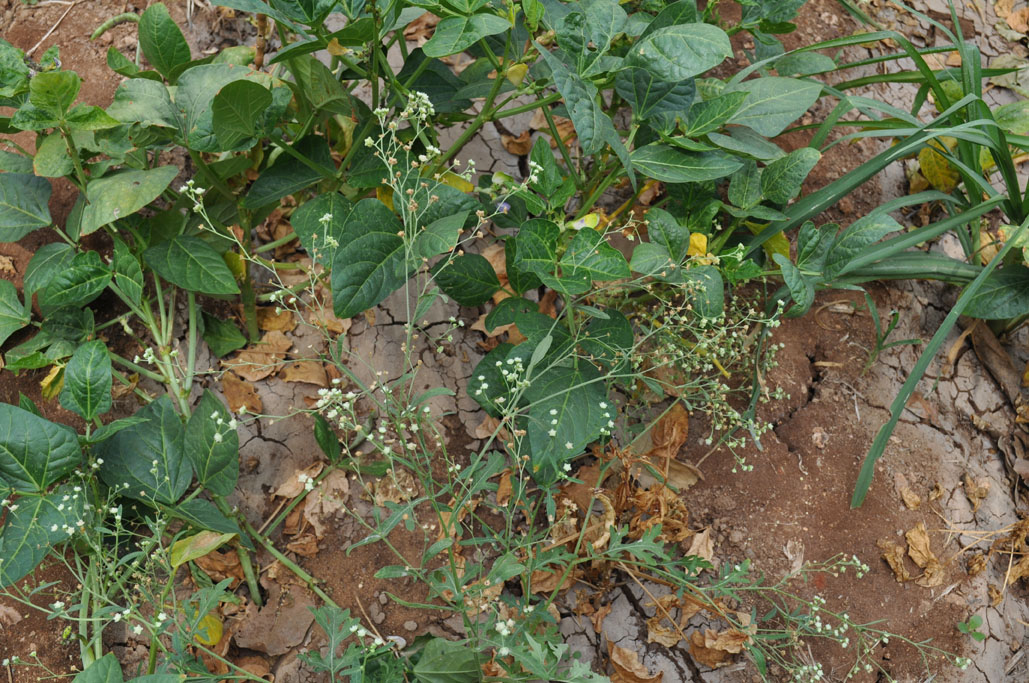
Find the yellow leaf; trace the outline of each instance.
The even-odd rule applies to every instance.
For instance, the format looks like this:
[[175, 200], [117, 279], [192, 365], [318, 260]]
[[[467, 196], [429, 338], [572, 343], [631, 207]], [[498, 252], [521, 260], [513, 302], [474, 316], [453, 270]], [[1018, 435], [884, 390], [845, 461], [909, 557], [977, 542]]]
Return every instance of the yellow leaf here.
[[194, 635], [194, 640], [199, 643], [206, 646], [211, 647], [215, 646], [221, 641], [223, 633], [223, 624], [221, 618], [214, 612], [210, 612], [203, 617], [197, 624], [197, 629]]
[[768, 240], [762, 245], [766, 253], [770, 258], [777, 254], [781, 254], [789, 259], [790, 248], [789, 241], [783, 233], [779, 233]]
[[238, 281], [244, 281], [246, 278], [246, 264], [237, 252], [232, 251], [228, 251], [223, 254], [223, 260], [226, 265], [234, 277]]
[[940, 152], [930, 147], [925, 147], [919, 153], [918, 158], [921, 171], [924, 176], [933, 187], [941, 192], [948, 193], [954, 190], [960, 180], [957, 172]]
[[517, 87], [522, 83], [528, 70], [528, 66], [525, 64], [515, 64], [508, 69], [505, 74], [508, 81], [513, 85]]
[[346, 54], [348, 50], [340, 44], [337, 38], [333, 38], [328, 44], [326, 48], [330, 55], [339, 57]]
[[185, 563], [208, 554], [236, 536], [236, 533], [225, 533], [221, 534], [211, 531], [203, 531], [194, 535], [178, 540], [172, 545], [170, 553], [170, 561], [173, 568], [177, 568]]
[[691, 233], [690, 238], [690, 244], [687, 253], [690, 256], [704, 256], [707, 252], [708, 240], [707, 236], [701, 233]]
[[599, 225], [600, 219], [600, 215], [597, 213], [590, 213], [575, 221], [571, 225], [572, 229], [579, 230], [583, 228], [595, 228]]
[[450, 171], [443, 173], [441, 179], [443, 183], [464, 193], [470, 193], [475, 189], [473, 183]]
[[43, 398], [48, 401], [58, 395], [63, 387], [64, 376], [63, 375], [64, 366], [55, 364], [44, 379], [40, 383]]
[[394, 193], [390, 187], [384, 185], [376, 188], [376, 198], [384, 204], [390, 211], [394, 211], [393, 197]]

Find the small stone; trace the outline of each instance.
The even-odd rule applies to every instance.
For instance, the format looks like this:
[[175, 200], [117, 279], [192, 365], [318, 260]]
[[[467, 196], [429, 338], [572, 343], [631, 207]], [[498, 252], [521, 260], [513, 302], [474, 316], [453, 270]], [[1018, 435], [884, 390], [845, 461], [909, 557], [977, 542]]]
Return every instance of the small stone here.
[[417, 622], [413, 621], [414, 620], [410, 620], [403, 623], [403, 628], [410, 632], [417, 630], [418, 626]]
[[385, 615], [383, 612], [379, 612], [373, 616], [373, 621], [376, 625], [381, 624], [385, 621]]
[[388, 597], [385, 592], [380, 592], [378, 596], [378, 600], [380, 604], [384, 606], [388, 604]]

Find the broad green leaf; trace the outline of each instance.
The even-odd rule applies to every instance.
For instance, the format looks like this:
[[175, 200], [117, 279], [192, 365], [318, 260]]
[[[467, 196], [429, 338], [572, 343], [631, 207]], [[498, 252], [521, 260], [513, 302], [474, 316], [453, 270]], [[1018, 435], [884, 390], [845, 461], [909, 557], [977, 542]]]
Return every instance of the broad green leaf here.
[[705, 318], [716, 319], [724, 312], [724, 285], [721, 275], [716, 267], [707, 265], [701, 265], [684, 269], [682, 273], [687, 282], [686, 288], [691, 298], [695, 310]]
[[109, 653], [94, 662], [75, 677], [72, 683], [122, 683], [124, 679], [120, 665], [116, 657], [113, 653]]
[[630, 67], [617, 72], [615, 80], [615, 90], [630, 106], [634, 118], [643, 121], [654, 121], [655, 127], [665, 130], [671, 129], [674, 125], [676, 117], [685, 118], [694, 100], [696, 89], [693, 79], [687, 79], [680, 81], [663, 81], [649, 70], [641, 67]]
[[172, 568], [177, 568], [191, 561], [204, 556], [215, 550], [236, 537], [236, 533], [221, 533], [205, 530], [191, 536], [182, 538], [173, 543], [169, 555], [169, 560]]
[[362, 312], [379, 303], [406, 281], [409, 269], [405, 262], [404, 243], [398, 233], [403, 229], [399, 219], [378, 200], [368, 198], [357, 203], [345, 222], [340, 243], [347, 248], [336, 251], [332, 269], [332, 288], [334, 311], [338, 317], [345, 319]]
[[323, 193], [300, 205], [291, 216], [291, 223], [304, 249], [319, 263], [328, 267], [332, 265], [337, 248], [342, 244], [343, 229], [347, 219], [354, 207], [353, 203], [337, 192]]
[[227, 151], [222, 148], [213, 129], [213, 113], [211, 104], [219, 91], [232, 81], [247, 78], [270, 84], [272, 80], [267, 75], [256, 72], [247, 67], [228, 64], [203, 64], [189, 67], [178, 77], [174, 97], [174, 107], [178, 113], [177, 120], [180, 135], [188, 148], [200, 152], [216, 152]]
[[661, 143], [652, 143], [636, 150], [631, 153], [632, 164], [635, 169], [648, 177], [665, 182], [677, 183], [700, 182], [722, 178], [730, 175], [742, 166], [742, 161], [716, 152], [698, 153], [684, 152]]
[[252, 185], [242, 203], [244, 207], [254, 209], [264, 207], [277, 202], [284, 197], [299, 191], [322, 179], [325, 174], [333, 174], [335, 169], [327, 143], [324, 138], [314, 135], [309, 136], [294, 144], [295, 151], [306, 157], [315, 164], [323, 168], [325, 172], [319, 172], [288, 154], [283, 154], [272, 163]]
[[555, 159], [553, 151], [544, 137], [540, 136], [536, 140], [530, 152], [530, 160], [539, 166], [541, 170], [537, 174], [537, 180], [530, 184], [532, 188], [548, 198], [559, 188], [563, 181], [561, 170]]
[[111, 281], [111, 271], [102, 261], [98, 251], [89, 251], [75, 255], [66, 269], [56, 273], [52, 280], [38, 294], [38, 303], [44, 314], [60, 308], [81, 306], [88, 303], [98, 297]]
[[81, 85], [81, 78], [73, 71], [50, 71], [36, 74], [30, 82], [29, 101], [33, 107], [55, 119], [61, 119], [74, 102]]
[[428, 259], [451, 251], [456, 247], [463, 227], [468, 215], [468, 211], [465, 211], [438, 219], [425, 227], [416, 237], [414, 245], [415, 257]]
[[81, 454], [74, 431], [67, 427], [53, 423], [13, 405], [0, 402], [0, 478], [17, 491], [42, 492], [52, 484], [72, 471], [81, 462]]
[[0, 551], [4, 560], [0, 564], [0, 588], [7, 588], [28, 574], [43, 561], [52, 548], [72, 537], [88, 519], [84, 509], [85, 493], [74, 491], [71, 486], [64, 486], [56, 489], [48, 495], [32, 494], [19, 496], [8, 508], [5, 521], [0, 530]]
[[989, 320], [1001, 320], [1016, 319], [1029, 314], [1029, 268], [1021, 265], [1009, 265], [992, 273], [983, 283], [981, 287], [969, 301], [963, 313], [974, 318]]
[[247, 339], [233, 323], [208, 314], [205, 310], [202, 315], [204, 326], [202, 337], [216, 357], [222, 357], [247, 345]]
[[824, 269], [825, 258], [837, 235], [839, 226], [835, 224], [828, 224], [817, 228], [812, 221], [807, 221], [801, 227], [798, 233], [797, 244], [797, 267], [807, 271], [820, 272]]
[[74, 247], [63, 242], [52, 242], [39, 248], [33, 256], [26, 269], [24, 276], [24, 293], [28, 297], [48, 285], [57, 274], [65, 269], [70, 265], [76, 254]]
[[489, 261], [479, 254], [464, 254], [445, 262], [444, 266], [434, 272], [434, 280], [443, 292], [463, 306], [478, 306], [488, 301], [501, 285], [493, 268]]
[[11, 335], [29, 324], [31, 317], [30, 311], [21, 303], [16, 289], [10, 281], [0, 278], [0, 346], [4, 343]]
[[580, 360], [576, 364], [551, 367], [543, 374], [534, 378], [525, 395], [531, 403], [527, 428], [531, 457], [533, 476], [543, 482], [554, 479], [564, 463], [581, 454], [588, 444], [595, 440], [614, 414], [610, 405], [602, 407], [606, 402], [606, 395], [600, 372], [590, 364]]
[[435, 636], [426, 644], [413, 670], [415, 680], [419, 683], [472, 683], [481, 679], [481, 667], [483, 663], [476, 649]]
[[122, 240], [115, 236], [113, 243], [112, 268], [114, 272], [115, 284], [128, 299], [137, 305], [141, 303], [144, 283], [142, 269], [137, 258]]
[[603, 312], [608, 318], [596, 317], [590, 320], [586, 329], [586, 334], [580, 341], [581, 348], [589, 355], [591, 360], [595, 361], [607, 367], [611, 367], [618, 364], [619, 359], [624, 359], [634, 346], [635, 339], [632, 327], [628, 320], [622, 313], [610, 308], [605, 308]]
[[54, 311], [45, 316], [40, 328], [56, 340], [66, 340], [75, 344], [80, 344], [93, 335], [95, 328], [94, 312], [88, 307], [80, 308], [65, 308]]
[[148, 7], [143, 13], [139, 20], [138, 34], [140, 45], [147, 60], [156, 70], [167, 78], [176, 67], [189, 62], [191, 58], [189, 46], [176, 23], [171, 17], [165, 5], [159, 2]]
[[734, 206], [747, 209], [757, 204], [761, 199], [761, 179], [762, 171], [754, 160], [747, 160], [742, 167], [733, 174], [728, 189], [727, 198]]
[[109, 68], [120, 75], [131, 78], [140, 72], [139, 68], [134, 62], [130, 60], [115, 47], [113, 45], [108, 48], [106, 55], [106, 62]]
[[816, 82], [780, 77], [762, 77], [741, 82], [730, 86], [730, 91], [742, 91], [748, 94], [736, 113], [729, 119], [730, 123], [748, 126], [765, 137], [773, 137], [779, 134], [791, 123], [807, 111], [821, 95], [822, 85]]
[[698, 14], [696, 0], [681, 0], [667, 5], [651, 21], [640, 37], [644, 37], [660, 28], [682, 24], [692, 24], [698, 21]]
[[772, 162], [766, 166], [761, 175], [760, 183], [763, 196], [771, 202], [777, 204], [786, 204], [800, 192], [803, 182], [811, 171], [821, 158], [821, 153], [816, 149], [809, 147], [804, 147], [796, 150], [784, 157]]
[[814, 300], [815, 294], [814, 284], [812, 279], [804, 276], [798, 268], [783, 254], [775, 253], [772, 258], [780, 266], [783, 278], [795, 303], [785, 314], [788, 317], [798, 317], [806, 313], [810, 308]]
[[582, 78], [555, 54], [539, 46], [542, 57], [551, 70], [555, 85], [562, 96], [584, 153], [594, 154], [601, 150], [605, 143], [624, 147], [618, 137], [610, 118], [596, 102], [598, 91], [596, 86], [591, 82]]
[[[505, 407], [504, 403], [511, 395], [511, 390], [507, 385], [498, 363], [502, 366], [509, 354], [515, 347], [508, 343], [502, 342], [483, 357], [477, 365], [467, 383], [467, 394], [481, 406], [486, 413], [494, 417], [499, 417]], [[501, 397], [505, 401], [497, 401]]]
[[560, 228], [553, 222], [543, 219], [531, 219], [523, 224], [513, 239], [515, 250], [515, 265], [522, 270], [541, 275], [551, 274], [555, 268], [557, 243], [560, 236]]
[[89, 182], [86, 192], [87, 204], [83, 210], [81, 222], [81, 235], [88, 235], [106, 224], [128, 217], [149, 204], [165, 190], [179, 172], [177, 167], [168, 165], [148, 170], [124, 170]]
[[294, 74], [298, 87], [302, 88], [304, 96], [313, 108], [349, 116], [354, 114], [354, 105], [352, 96], [331, 70], [314, 57], [310, 56], [292, 57], [290, 69]]
[[36, 152], [33, 158], [33, 170], [37, 176], [49, 178], [63, 177], [73, 172], [74, 168], [72, 159], [69, 153], [66, 141], [60, 132], [55, 132], [44, 137], [38, 142]]
[[120, 123], [101, 108], [96, 106], [80, 104], [68, 112], [65, 118], [67, 127], [73, 131], [96, 131], [117, 127]]
[[864, 250], [890, 233], [902, 230], [902, 228], [892, 217], [885, 213], [875, 213], [861, 218], [853, 223], [837, 238], [828, 251], [824, 265], [823, 276], [825, 282], [844, 274], [849, 270], [850, 261]]
[[138, 123], [144, 126], [155, 126], [175, 129], [178, 125], [178, 118], [167, 87], [163, 83], [143, 78], [130, 78], [117, 87], [112, 104], [108, 108], [108, 113], [119, 121], [127, 123]]
[[183, 454], [184, 427], [168, 396], [164, 395], [136, 412], [136, 416], [144, 418], [146, 422], [128, 427], [95, 448], [105, 461], [100, 469], [100, 477], [123, 496], [150, 503], [174, 504], [188, 488], [192, 476], [191, 461]]
[[187, 423], [185, 441], [185, 453], [192, 462], [198, 481], [215, 495], [228, 496], [235, 490], [239, 469], [239, 440], [233, 417], [221, 402], [210, 390], [205, 390]]
[[485, 37], [503, 32], [511, 28], [510, 22], [504, 18], [488, 12], [466, 16], [452, 16], [442, 19], [437, 26], [433, 35], [422, 48], [425, 55], [434, 58], [449, 56], [463, 51]]
[[784, 152], [776, 145], [746, 126], [732, 126], [728, 129], [729, 135], [713, 132], [708, 134], [707, 141], [721, 148], [732, 152], [736, 155], [759, 160], [767, 163], [785, 156]]
[[252, 550], [254, 549], [253, 543], [249, 537], [243, 533], [238, 524], [221, 513], [213, 503], [205, 499], [193, 498], [173, 507], [165, 509], [172, 516], [187, 522], [195, 528], [238, 535], [243, 545]]
[[565, 273], [573, 277], [583, 271], [591, 281], [604, 281], [630, 277], [631, 273], [627, 262], [622, 253], [609, 244], [603, 234], [591, 228], [582, 228], [575, 236], [562, 257], [560, 263]]
[[651, 242], [645, 242], [636, 245], [630, 260], [630, 266], [631, 270], [645, 276], [652, 276], [664, 281], [675, 282], [682, 282], [681, 268], [678, 261], [673, 260], [667, 249], [663, 245]]
[[631, 48], [627, 60], [632, 65], [646, 68], [665, 81], [678, 82], [702, 73], [720, 64], [732, 54], [732, 48], [728, 37], [724, 31], [713, 25], [702, 23], [691, 23], [662, 27], [648, 33]]
[[804, 76], [832, 71], [837, 68], [836, 62], [831, 57], [815, 52], [804, 52], [788, 54], [779, 59], [775, 63], [775, 68], [779, 76]]
[[695, 137], [707, 134], [722, 128], [736, 112], [740, 109], [747, 97], [747, 93], [739, 92], [729, 92], [706, 101], [695, 102], [690, 108], [683, 126], [683, 134], [688, 137]]
[[16, 173], [0, 173], [0, 242], [15, 242], [36, 229], [48, 226], [51, 222], [48, 204], [51, 193], [51, 186], [48, 181], [30, 174]]
[[59, 397], [62, 407], [77, 414], [88, 422], [111, 409], [112, 401], [111, 395], [112, 383], [112, 366], [106, 344], [100, 340], [94, 340], [81, 345], [77, 348], [65, 368], [64, 377], [64, 384]]
[[690, 245], [690, 233], [688, 228], [680, 224], [673, 216], [663, 209], [659, 208], [654, 208], [647, 213], [646, 220], [650, 242], [662, 245], [665, 249], [668, 256], [678, 264], [686, 259]]
[[80, 442], [91, 444], [101, 443], [124, 429], [134, 425], [146, 422], [144, 419], [135, 417], [119, 418], [94, 430], [89, 437], [80, 436]]
[[514, 237], [510, 237], [505, 240], [505, 264], [509, 285], [518, 295], [541, 286], [541, 282], [538, 276], [519, 262], [517, 252], [517, 245]]
[[144, 261], [162, 278], [186, 290], [213, 295], [221, 295], [234, 294], [240, 292], [234, 276], [217, 251], [202, 240], [196, 237], [180, 235], [172, 239], [165, 241], [147, 249], [143, 255]]
[[0, 172], [7, 173], [15, 173], [34, 174], [33, 158], [21, 154], [0, 149]]
[[23, 51], [13, 46], [7, 41], [0, 39], [0, 98], [11, 98], [27, 91], [30, 77], [32, 73], [25, 61]]
[[484, 320], [484, 327], [490, 334], [496, 327], [515, 323], [519, 316], [538, 310], [538, 305], [523, 298], [509, 297], [500, 301], [486, 316]]
[[214, 132], [222, 149], [233, 149], [245, 141], [256, 142], [255, 137], [261, 132], [260, 125], [262, 115], [272, 103], [272, 94], [267, 88], [255, 82], [246, 80], [236, 80], [224, 86], [215, 97], [212, 104], [212, 123]]
[[342, 450], [339, 438], [327, 420], [321, 414], [315, 414], [315, 437], [318, 444], [322, 451], [331, 462], [338, 462], [342, 454]]

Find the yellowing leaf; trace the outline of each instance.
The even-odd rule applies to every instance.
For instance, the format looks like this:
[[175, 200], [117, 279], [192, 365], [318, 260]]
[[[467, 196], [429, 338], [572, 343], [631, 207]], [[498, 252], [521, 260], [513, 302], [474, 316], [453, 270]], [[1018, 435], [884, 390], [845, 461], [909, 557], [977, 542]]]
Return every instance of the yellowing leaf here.
[[937, 149], [926, 147], [919, 152], [918, 158], [921, 172], [931, 186], [942, 192], [948, 193], [954, 190], [960, 179], [958, 172]]
[[376, 198], [384, 204], [390, 211], [394, 211], [393, 194], [393, 189], [384, 185], [376, 188]]
[[505, 74], [508, 81], [513, 85], [517, 87], [523, 82], [528, 70], [528, 66], [525, 64], [516, 64], [507, 69], [506, 74]]
[[220, 534], [212, 531], [203, 531], [194, 535], [180, 539], [173, 544], [170, 551], [170, 561], [173, 568], [177, 568], [186, 563], [208, 554], [236, 536], [233, 532]]
[[232, 251], [228, 251], [223, 254], [223, 261], [229, 269], [233, 276], [238, 281], [244, 281], [246, 278], [246, 264], [237, 252]]
[[471, 193], [474, 189], [474, 185], [470, 182], [457, 174], [448, 171], [442, 174], [441, 179], [443, 183], [464, 193]]
[[50, 400], [59, 394], [63, 387], [64, 379], [64, 366], [54, 364], [45, 378], [39, 382], [42, 390], [42, 397], [46, 400]]
[[214, 612], [210, 612], [203, 617], [198, 623], [194, 638], [197, 643], [210, 647], [217, 645], [221, 641], [223, 634], [223, 624], [221, 618]]
[[703, 256], [707, 254], [708, 240], [707, 236], [701, 233], [691, 233], [689, 247], [687, 253], [690, 256]]

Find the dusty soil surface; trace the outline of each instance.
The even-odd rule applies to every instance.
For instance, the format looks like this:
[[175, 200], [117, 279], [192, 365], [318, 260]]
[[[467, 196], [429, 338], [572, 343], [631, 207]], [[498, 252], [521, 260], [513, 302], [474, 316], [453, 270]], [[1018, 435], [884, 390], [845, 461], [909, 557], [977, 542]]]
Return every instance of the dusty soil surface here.
[[[875, 335], [860, 295], [828, 292], [821, 295], [810, 316], [784, 324], [774, 338], [785, 346], [767, 381], [788, 391], [790, 399], [765, 406], [763, 416], [776, 427], [755, 447], [739, 452], [755, 470], [736, 475], [733, 455], [719, 450], [699, 463], [705, 479], [683, 493], [695, 529], [711, 529], [716, 561], [735, 564], [749, 558], [755, 569], [776, 580], [799, 560], [822, 561], [840, 553], [857, 555], [872, 568], [866, 578], [824, 576], [792, 587], [804, 596], [822, 595], [829, 609], [848, 612], [856, 621], [884, 620], [891, 631], [972, 658], [973, 666], [964, 673], [936, 660], [925, 665], [913, 647], [896, 638], [874, 650], [875, 662], [895, 680], [1012, 681], [1029, 679], [1029, 668], [1022, 654], [1029, 614], [1022, 584], [1005, 585], [1008, 556], [995, 556], [974, 576], [975, 559], [1027, 509], [997, 439], [1015, 427], [1010, 405], [968, 344], [952, 337], [953, 359], [937, 358], [890, 443], [864, 507], [851, 511], [848, 502], [863, 458], [920, 347], [900, 346], [885, 351], [865, 370]], [[339, 511], [318, 534], [297, 515], [270, 538], [323, 584], [327, 593], [384, 635], [410, 640], [421, 632], [460, 638], [460, 625], [434, 612], [400, 606], [386, 594], [414, 603], [425, 600], [424, 586], [373, 578], [378, 567], [399, 561], [379, 543], [347, 551], [367, 533], [353, 517]], [[135, 49], [135, 27], [123, 24], [92, 43], [87, 34], [111, 15], [142, 9], [146, 2], [106, 0], [32, 6], [11, 0], [0, 2], [2, 37], [23, 49], [31, 49], [54, 27], [35, 53], [59, 43], [63, 63], [83, 76], [82, 101], [106, 106], [120, 78], [106, 68], [104, 56], [110, 44], [129, 54]], [[656, 614], [639, 588], [623, 578], [593, 602], [612, 606], [597, 633], [570, 596], [559, 606], [565, 638], [601, 671], [608, 671], [608, 642], [638, 652], [649, 672], [664, 672], [664, 681], [751, 681], [756, 671], [743, 661], [712, 672], [692, 661], [686, 641], [670, 647], [648, 642], [646, 620]], [[226, 624], [228, 656], [284, 682], [311, 678], [295, 655], [323, 643], [307, 609], [318, 600], [266, 557], [260, 557], [266, 608], [245, 607]], [[241, 478], [234, 500], [257, 527], [275, 516], [283, 500], [274, 493], [321, 457], [308, 418], [251, 422], [241, 434]], [[418, 379], [426, 387], [447, 386], [459, 397], [436, 401], [435, 410], [453, 413], [446, 426], [452, 452], [477, 446], [473, 429], [482, 419], [462, 389], [481, 353], [479, 332], [459, 334], [443, 363], [435, 355]], [[46, 622], [38, 613], [0, 598], [0, 658], [34, 652], [54, 674], [71, 672], [78, 648], [61, 643], [56, 622]], [[899, 310], [901, 323], [890, 339], [929, 338], [946, 313], [947, 291], [919, 283], [873, 288], [880, 311]], [[899, 580], [882, 557], [882, 543], [904, 543], [905, 532], [924, 524], [943, 579], [929, 587]], [[250, 25], [199, 6], [191, 24], [185, 19], [186, 2], [168, 2], [197, 55], [220, 44], [253, 40]], [[351, 353], [384, 368], [399, 367], [400, 326], [372, 325], [366, 318], [353, 320], [346, 339]], [[858, 25], [832, 0], [812, 0], [804, 9], [787, 47], [851, 33]], [[880, 202], [907, 191], [900, 167], [835, 206], [826, 218], [846, 224]], [[266, 414], [285, 414], [314, 400], [319, 385], [271, 377], [253, 383]], [[878, 151], [873, 142], [832, 147], [807, 183], [807, 191], [823, 186]], [[488, 168], [517, 169], [517, 157], [500, 149], [498, 131], [490, 131], [468, 151]], [[982, 44], [988, 58], [1007, 49], [988, 28], [997, 20], [985, 2], [982, 14], [969, 7], [960, 10], [968, 31], [988, 33]], [[0, 401], [17, 402], [19, 391], [39, 401], [39, 373], [0, 373]], [[13, 259], [14, 274], [6, 274], [17, 286], [34, 249], [52, 238], [41, 231], [0, 250]], [[841, 647], [822, 645], [811, 651], [836, 681], [854, 661]], [[706, 454], [704, 421], [698, 416], [679, 458], [697, 464]], [[338, 500], [367, 520], [372, 506], [352, 478]], [[291, 359], [319, 350], [320, 339], [300, 328], [289, 333]], [[57, 181], [50, 210], [60, 222], [75, 201], [72, 186]], [[389, 539], [406, 557], [421, 551], [423, 536], [398, 528]], [[986, 640], [978, 644], [955, 627], [973, 614], [983, 616]], [[47, 417], [74, 424], [73, 417], [54, 402], [39, 402]], [[5, 674], [15, 683], [38, 679], [38, 670], [14, 667]], [[376, 309], [380, 323], [404, 307], [397, 296]], [[140, 643], [116, 640], [126, 663], [139, 656]], [[55, 565], [36, 572], [38, 581], [67, 579]], [[443, 321], [460, 311], [440, 306], [429, 313], [430, 321]], [[872, 2], [883, 22], [898, 21], [884, 3]], [[884, 89], [879, 94], [902, 102], [904, 94]], [[219, 393], [222, 385], [213, 374], [204, 381]], [[197, 367], [219, 369], [214, 358], [207, 357]], [[518, 120], [508, 123], [518, 135], [528, 124]], [[906, 569], [916, 578], [922, 570], [907, 559]], [[915, 33], [925, 28], [902, 21], [900, 27]], [[805, 136], [796, 133], [787, 144], [801, 146]], [[31, 135], [17, 140], [31, 147]]]

